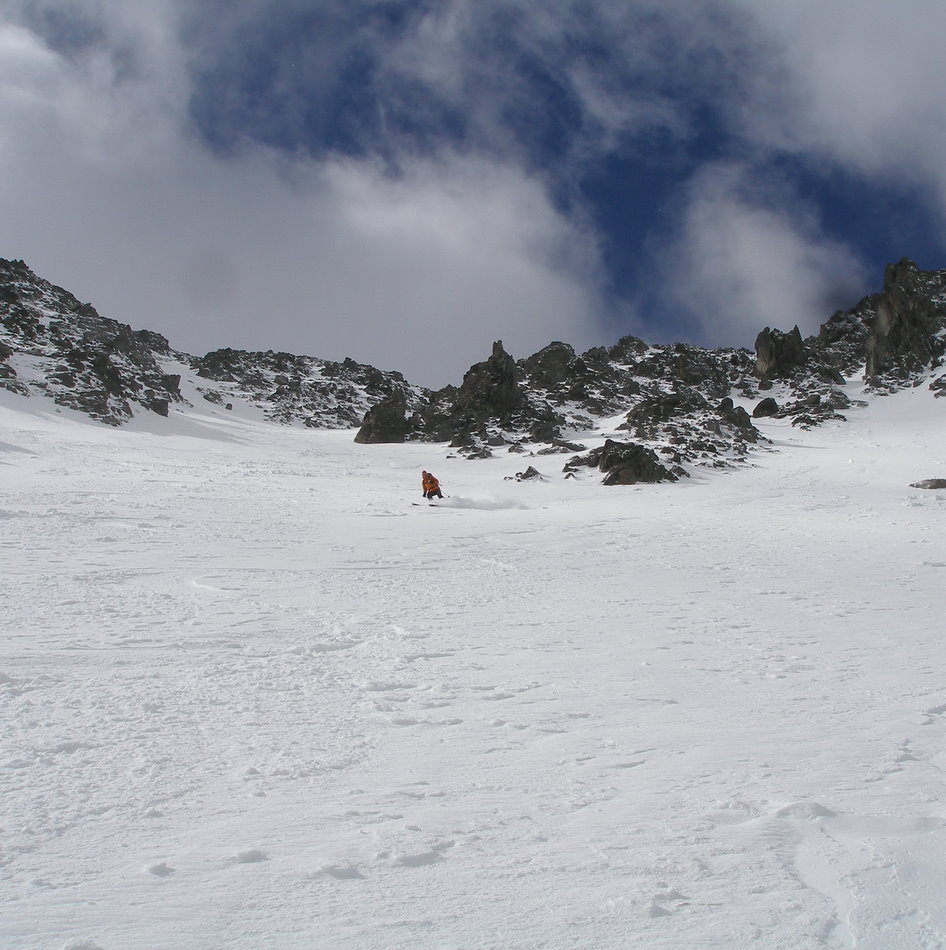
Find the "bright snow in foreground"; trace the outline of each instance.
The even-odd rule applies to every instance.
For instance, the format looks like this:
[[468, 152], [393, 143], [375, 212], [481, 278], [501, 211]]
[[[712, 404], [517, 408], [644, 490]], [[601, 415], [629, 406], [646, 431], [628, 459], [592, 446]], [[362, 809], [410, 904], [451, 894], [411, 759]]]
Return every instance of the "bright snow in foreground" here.
[[[0, 520], [3, 560], [0, 666], [0, 945], [9, 950], [283, 950], [287, 948], [523, 950], [658, 948], [862, 948], [900, 950], [946, 947], [946, 680], [944, 636], [946, 494], [909, 488], [909, 482], [946, 474], [944, 406], [916, 390], [850, 412], [851, 421], [804, 433], [778, 421], [759, 423], [777, 449], [756, 454], [756, 468], [699, 475], [679, 485], [602, 488], [597, 472], [563, 481], [560, 457], [453, 461], [444, 446], [356, 446], [350, 433], [280, 428], [227, 414], [140, 420], [120, 431], [51, 412], [49, 402], [4, 396], [0, 408]], [[449, 497], [439, 509], [420, 504], [420, 469], [433, 469]], [[504, 480], [531, 462], [551, 480], [541, 483]]]

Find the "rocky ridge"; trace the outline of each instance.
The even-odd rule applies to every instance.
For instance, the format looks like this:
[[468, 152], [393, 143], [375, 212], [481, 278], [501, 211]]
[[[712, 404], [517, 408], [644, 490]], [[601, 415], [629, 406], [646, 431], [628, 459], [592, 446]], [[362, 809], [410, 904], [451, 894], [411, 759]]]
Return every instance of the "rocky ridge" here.
[[[497, 340], [488, 359], [471, 367], [460, 384], [433, 391], [409, 384], [399, 372], [384, 372], [348, 359], [340, 363], [295, 354], [219, 349], [198, 358], [173, 349], [163, 336], [106, 319], [68, 292], [36, 276], [22, 261], [0, 261], [0, 386], [24, 396], [41, 394], [108, 424], [120, 425], [142, 410], [165, 416], [204, 401], [223, 411], [241, 401], [272, 422], [324, 428], [359, 428], [355, 439], [364, 443], [423, 441], [448, 444], [453, 453], [478, 459], [502, 452], [532, 456], [562, 455], [565, 476], [589, 466], [600, 470], [608, 484], [674, 480], [701, 466], [726, 467], [743, 462], [763, 439], [752, 419], [775, 415], [803, 427], [841, 418], [852, 402], [844, 390], [846, 380], [864, 379], [868, 394], [882, 395], [905, 387], [927, 384], [935, 397], [946, 393], [946, 271], [922, 271], [907, 259], [886, 267], [883, 290], [832, 316], [816, 335], [803, 340], [797, 326], [788, 332], [766, 327], [757, 336], [755, 349], [707, 349], [686, 344], [649, 345], [632, 336], [578, 355], [567, 343], [554, 342], [527, 358], [515, 360]], [[591, 451], [582, 438], [599, 442]]]
[[67, 291], [37, 277], [23, 262], [0, 260], [0, 386], [27, 396], [37, 391], [52, 397], [59, 404], [85, 413], [95, 419], [117, 425], [133, 416], [132, 405], [167, 416], [171, 402], [180, 401], [180, 375], [166, 372], [164, 364], [172, 355], [168, 341], [161, 335], [144, 330], [134, 331], [128, 326], [100, 316], [90, 304], [84, 304]]
[[111, 425], [122, 425], [143, 409], [166, 417], [172, 407], [187, 408], [194, 397], [226, 409], [239, 400], [257, 409], [265, 419], [278, 423], [298, 423], [315, 428], [351, 428], [359, 425], [370, 408], [394, 391], [403, 392], [410, 403], [422, 401], [421, 390], [408, 384], [400, 373], [387, 373], [349, 359], [339, 363], [317, 358], [270, 351], [257, 353], [222, 348], [197, 358], [172, 348], [166, 338], [151, 331], [139, 330], [100, 315], [91, 304], [79, 302], [71, 293], [35, 275], [24, 262], [0, 260], [0, 386], [23, 395], [41, 394], [53, 399], [57, 405], [83, 412], [92, 418]]

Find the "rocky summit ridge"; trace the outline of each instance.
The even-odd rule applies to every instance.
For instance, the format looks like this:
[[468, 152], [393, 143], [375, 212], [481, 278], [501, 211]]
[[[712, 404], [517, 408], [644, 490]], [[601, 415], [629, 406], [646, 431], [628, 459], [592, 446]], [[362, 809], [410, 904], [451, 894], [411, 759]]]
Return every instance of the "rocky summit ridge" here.
[[298, 423], [315, 428], [349, 428], [359, 426], [369, 408], [395, 390], [420, 393], [398, 373], [387, 373], [349, 359], [340, 362], [270, 351], [255, 353], [225, 348], [196, 357], [172, 348], [165, 336], [146, 330], [137, 330], [100, 315], [91, 304], [81, 303], [69, 292], [35, 275], [24, 262], [0, 259], [0, 386], [26, 396], [38, 394], [51, 398], [57, 405], [82, 412], [101, 422], [119, 426], [143, 410], [167, 416], [173, 407], [186, 409], [201, 400], [225, 410], [240, 401], [257, 409], [264, 419], [277, 423]]
[[[788, 332], [766, 327], [757, 336], [754, 353], [747, 349], [708, 349], [682, 343], [653, 345], [632, 337], [579, 354], [567, 343], [554, 342], [527, 358], [515, 359], [496, 341], [488, 358], [470, 368], [459, 385], [434, 391], [409, 383], [402, 375], [347, 360], [337, 362], [285, 353], [221, 349], [196, 357], [174, 349], [164, 336], [104, 317], [67, 291], [38, 276], [23, 262], [0, 259], [0, 387], [26, 397], [39, 395], [110, 425], [120, 425], [139, 413], [187, 412], [203, 402], [205, 410], [224, 413], [239, 402], [273, 423], [325, 428], [358, 428], [355, 440], [367, 444], [413, 441], [447, 443], [455, 454], [478, 459], [502, 452], [532, 456], [561, 455], [566, 476], [588, 465], [601, 471], [607, 484], [676, 480], [698, 466], [725, 467], [740, 463], [765, 440], [752, 421], [763, 416], [789, 417], [795, 426], [813, 426], [842, 415], [852, 405], [844, 384], [861, 378], [867, 397], [925, 384], [935, 398], [946, 393], [946, 270], [923, 271], [906, 258], [886, 268], [882, 290], [864, 298], [851, 309], [834, 313], [816, 335], [803, 339], [797, 327]], [[589, 451], [582, 438], [597, 443]]]

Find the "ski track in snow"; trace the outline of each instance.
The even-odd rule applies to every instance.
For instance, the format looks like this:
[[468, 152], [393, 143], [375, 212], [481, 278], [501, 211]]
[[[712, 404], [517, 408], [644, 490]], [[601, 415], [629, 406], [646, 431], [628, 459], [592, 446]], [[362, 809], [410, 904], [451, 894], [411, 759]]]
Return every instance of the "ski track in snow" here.
[[[812, 433], [765, 423], [779, 450], [757, 454], [755, 467], [671, 486], [603, 489], [595, 480], [505, 483], [523, 460], [453, 461], [442, 446], [355, 446], [350, 434], [283, 429], [225, 417], [116, 430], [23, 408], [12, 396], [0, 402], [0, 522], [4, 560], [0, 665], [0, 946], [12, 949], [380, 948], [867, 948], [883, 950], [946, 948], [946, 796], [946, 705], [942, 637], [946, 494], [909, 489], [910, 481], [946, 472], [940, 406], [921, 393], [901, 393]], [[436, 512], [417, 506], [420, 468], [433, 467], [449, 496]], [[541, 472], [556, 477], [561, 460], [538, 459]]]

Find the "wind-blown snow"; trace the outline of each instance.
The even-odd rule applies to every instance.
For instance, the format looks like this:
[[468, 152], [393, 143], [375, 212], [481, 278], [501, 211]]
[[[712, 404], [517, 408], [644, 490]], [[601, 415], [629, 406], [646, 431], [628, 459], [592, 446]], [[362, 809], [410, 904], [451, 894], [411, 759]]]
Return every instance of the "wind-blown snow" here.
[[[946, 475], [942, 406], [918, 389], [851, 411], [851, 421], [802, 432], [779, 420], [757, 423], [776, 445], [756, 454], [756, 466], [670, 485], [604, 489], [596, 472], [562, 480], [560, 458], [452, 460], [443, 445], [357, 446], [349, 433], [277, 427], [219, 412], [110, 429], [10, 394], [0, 394], [0, 524], [3, 554], [0, 666], [0, 945], [11, 950], [219, 950], [306, 948], [448, 950], [596, 948], [864, 948], [894, 950], [946, 947], [946, 681], [943, 632], [946, 493], [909, 488], [911, 481]], [[436, 509], [421, 500], [420, 468], [433, 469], [449, 497]], [[506, 481], [531, 461], [549, 481]]]

